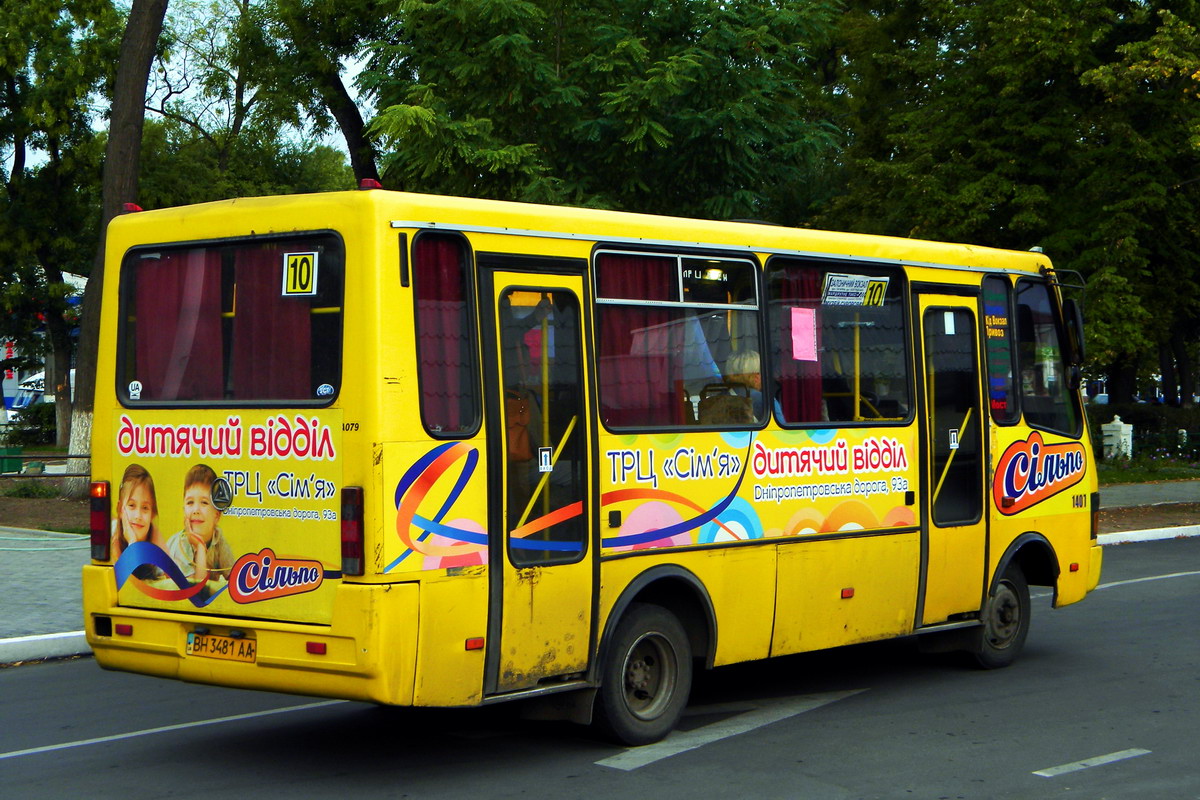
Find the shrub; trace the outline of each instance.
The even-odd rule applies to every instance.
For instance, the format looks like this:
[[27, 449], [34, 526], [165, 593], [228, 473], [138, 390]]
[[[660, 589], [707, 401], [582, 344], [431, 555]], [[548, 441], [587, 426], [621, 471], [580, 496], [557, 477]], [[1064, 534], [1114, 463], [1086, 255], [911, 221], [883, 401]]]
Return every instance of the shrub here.
[[17, 419], [11, 419], [3, 434], [4, 445], [14, 447], [34, 447], [53, 444], [56, 438], [56, 424], [55, 405], [51, 403], [38, 403], [21, 410]]
[[[1093, 405], [1088, 408], [1089, 427], [1098, 457], [1103, 459], [1103, 440], [1101, 426], [1113, 421], [1114, 416], [1120, 416], [1122, 422], [1133, 426], [1133, 450], [1135, 459], [1141, 456], [1180, 460], [1184, 462], [1200, 462], [1200, 408], [1179, 408], [1156, 404], [1123, 404], [1119, 405]], [[1186, 431], [1186, 440], [1181, 440], [1179, 430]]]
[[2, 491], [3, 496], [17, 498], [53, 498], [61, 496], [59, 488], [51, 482], [41, 482], [37, 480], [19, 480], [14, 482]]

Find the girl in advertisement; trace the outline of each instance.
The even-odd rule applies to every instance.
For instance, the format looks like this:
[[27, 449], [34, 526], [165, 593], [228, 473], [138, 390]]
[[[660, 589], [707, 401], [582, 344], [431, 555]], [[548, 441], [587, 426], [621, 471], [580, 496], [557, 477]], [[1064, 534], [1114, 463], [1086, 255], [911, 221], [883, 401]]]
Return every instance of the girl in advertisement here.
[[[111, 543], [114, 559], [119, 558], [129, 545], [139, 542], [147, 542], [164, 549], [165, 541], [158, 524], [158, 510], [153, 479], [149, 472], [139, 464], [130, 464], [124, 472], [118, 493], [118, 514], [112, 525]], [[150, 564], [143, 564], [134, 569], [133, 576], [143, 580], [150, 580], [162, 577], [161, 570]]]
[[189, 470], [184, 480], [183, 529], [167, 541], [167, 552], [185, 575], [194, 582], [209, 581], [227, 581], [234, 562], [233, 554], [218, 525], [222, 513], [212, 503], [211, 490], [217, 476], [209, 466], [198, 464]]

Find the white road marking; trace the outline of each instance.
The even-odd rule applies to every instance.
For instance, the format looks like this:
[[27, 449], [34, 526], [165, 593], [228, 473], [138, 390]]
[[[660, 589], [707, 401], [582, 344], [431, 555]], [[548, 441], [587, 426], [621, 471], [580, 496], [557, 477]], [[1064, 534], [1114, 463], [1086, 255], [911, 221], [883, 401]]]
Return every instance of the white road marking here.
[[1200, 571], [1190, 571], [1138, 578], [1102, 584], [1097, 587], [1098, 590], [1150, 581], [1154, 581], [1167, 579], [1200, 575]]
[[1036, 771], [1032, 774], [1044, 777], [1053, 777], [1144, 755], [1149, 754], [1149, 750], [1135, 748], [1095, 757], [1071, 763]]
[[[1098, 585], [1096, 591], [1100, 590], [1146, 582], [1185, 577], [1191, 577], [1200, 575], [1200, 571], [1190, 571], [1188, 572], [1182, 572], [1117, 581]], [[1039, 599], [1053, 596], [1053, 592], [1047, 591], [1031, 592], [1030, 599]]]
[[125, 733], [15, 751], [0, 754], [0, 760], [123, 740], [156, 734], [236, 721], [257, 718], [292, 712], [308, 710], [348, 702], [343, 700], [326, 701], [235, 715], [187, 723], [175, 724]]
[[[765, 705], [752, 707], [739, 715], [690, 731], [676, 731], [658, 743], [628, 749], [614, 756], [597, 761], [597, 765], [629, 771], [714, 742], [750, 731], [849, 697], [867, 690], [862, 689], [792, 697]], [[706, 707], [691, 709], [692, 714], [708, 712]]]

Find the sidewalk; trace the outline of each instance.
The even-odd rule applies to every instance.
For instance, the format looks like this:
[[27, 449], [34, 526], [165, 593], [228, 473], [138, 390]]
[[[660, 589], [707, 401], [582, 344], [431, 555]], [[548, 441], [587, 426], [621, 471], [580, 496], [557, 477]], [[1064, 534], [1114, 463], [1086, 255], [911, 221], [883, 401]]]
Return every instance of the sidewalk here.
[[88, 538], [78, 535], [0, 527], [0, 663], [42, 658], [67, 656], [90, 652], [82, 632], [81, 568], [90, 559], [90, 544]]
[[1125, 484], [1103, 487], [1100, 493], [1100, 509], [1122, 508], [1174, 503], [1200, 503], [1200, 480], [1189, 480], [1139, 484]]
[[[90, 653], [82, 629], [81, 567], [89, 560], [89, 542], [84, 536], [0, 527], [0, 633], [0, 663]], [[1101, 492], [1101, 509], [1107, 509], [1173, 503], [1200, 503], [1200, 480], [1147, 484], [1134, 484], [1106, 487]], [[1143, 531], [1134, 531], [1100, 535], [1100, 543], [1106, 545], [1127, 542], [1200, 535], [1200, 526], [1186, 526]]]

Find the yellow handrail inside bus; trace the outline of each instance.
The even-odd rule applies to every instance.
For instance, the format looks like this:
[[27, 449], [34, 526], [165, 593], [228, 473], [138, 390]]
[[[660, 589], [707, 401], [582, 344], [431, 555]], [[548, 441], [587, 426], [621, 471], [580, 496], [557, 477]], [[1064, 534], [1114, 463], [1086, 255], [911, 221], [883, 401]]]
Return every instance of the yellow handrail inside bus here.
[[[939, 494], [950, 467], [957, 452], [957, 448], [951, 450], [933, 493], [931, 505], [936, 505]], [[968, 409], [959, 430], [959, 442], [963, 440], [965, 434], [973, 411], [973, 407]]]
[[[525, 525], [534, 504], [548, 482], [551, 472], [543, 472], [535, 490], [532, 494], [517, 524], [512, 530], [518, 530]], [[557, 462], [563, 448], [569, 439], [577, 422], [578, 416], [573, 416], [552, 456], [551, 463], [552, 468]]]

